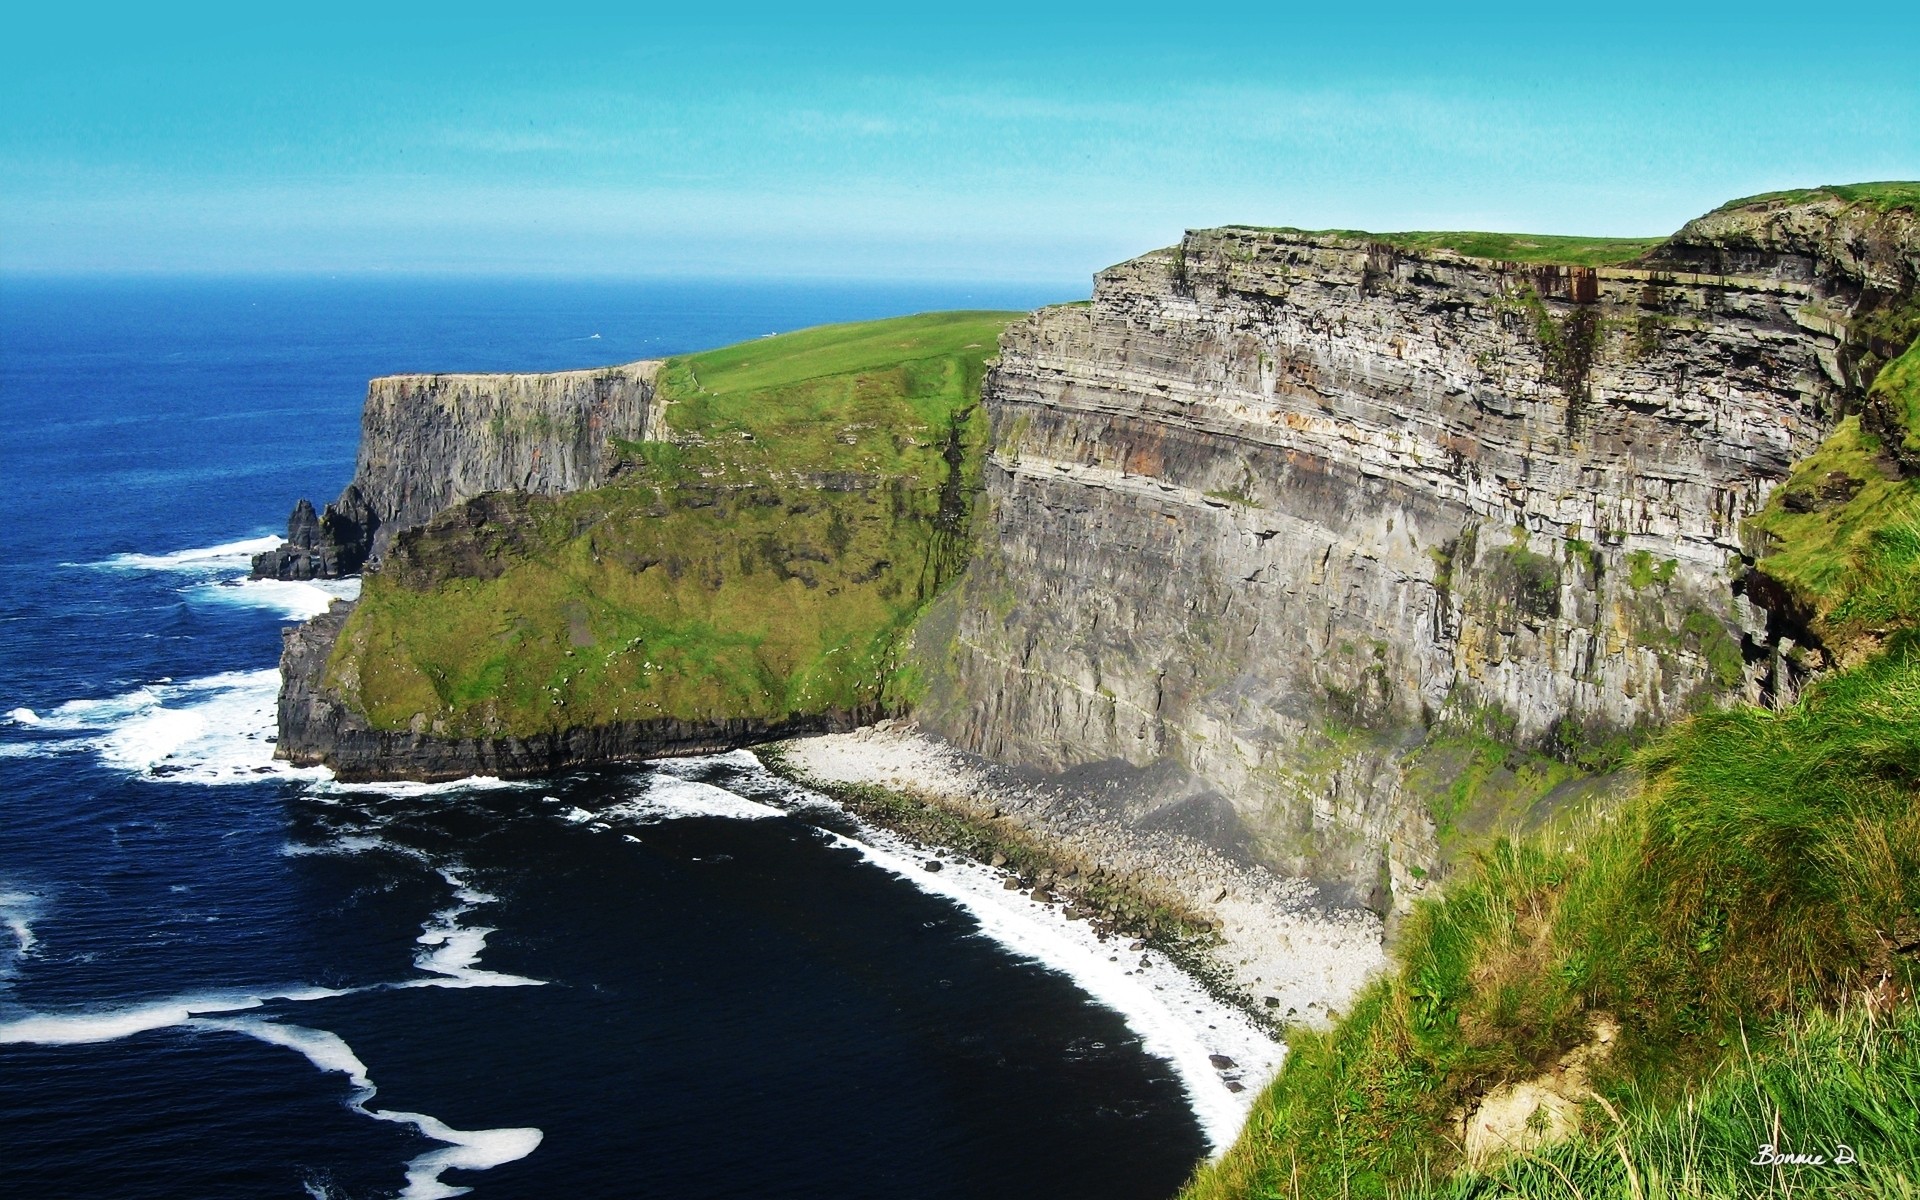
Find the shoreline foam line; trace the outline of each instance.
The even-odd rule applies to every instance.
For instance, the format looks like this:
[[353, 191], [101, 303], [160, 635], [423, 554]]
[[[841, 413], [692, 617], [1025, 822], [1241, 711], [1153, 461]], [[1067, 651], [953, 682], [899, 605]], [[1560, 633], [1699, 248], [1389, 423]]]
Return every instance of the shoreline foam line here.
[[193, 1020], [196, 1027], [241, 1033], [265, 1043], [296, 1051], [322, 1072], [345, 1074], [354, 1088], [346, 1107], [374, 1120], [411, 1125], [423, 1136], [446, 1144], [445, 1148], [418, 1155], [406, 1164], [406, 1184], [398, 1200], [438, 1200], [465, 1195], [473, 1189], [444, 1183], [440, 1177], [450, 1169], [481, 1171], [529, 1156], [545, 1138], [542, 1130], [533, 1127], [505, 1128], [471, 1131], [456, 1129], [427, 1114], [367, 1107], [378, 1091], [365, 1065], [342, 1038], [328, 1031], [252, 1017]]
[[[1026, 912], [996, 896], [1025, 896], [1005, 891], [992, 869], [948, 858], [939, 872], [924, 870], [925, 853], [883, 830], [863, 829], [863, 835], [900, 843], [897, 848], [886, 848], [823, 829], [834, 844], [853, 849], [869, 862], [925, 891], [955, 901], [979, 921], [982, 935], [1070, 978], [1087, 996], [1120, 1015], [1148, 1052], [1170, 1063], [1178, 1076], [1213, 1156], [1224, 1153], [1240, 1133], [1257, 1092], [1277, 1071], [1285, 1050], [1239, 1014], [1211, 997], [1197, 982], [1171, 966], [1158, 973], [1131, 970], [1100, 951], [1108, 948], [1072, 936], [1074, 925], [1050, 907], [1028, 900]], [[1166, 996], [1170, 976], [1177, 976], [1189, 1010], [1199, 1006], [1206, 1021], [1185, 1020]], [[1232, 1092], [1210, 1058], [1228, 1050], [1244, 1092]], [[1229, 1031], [1217, 1028], [1229, 1021]]]
[[[981, 935], [1050, 970], [1063, 974], [1096, 1003], [1118, 1014], [1150, 1054], [1168, 1063], [1181, 1081], [1188, 1103], [1214, 1156], [1222, 1154], [1239, 1134], [1260, 1088], [1278, 1071], [1285, 1049], [1237, 1009], [1213, 997], [1204, 987], [1153, 950], [1141, 957], [1114, 937], [1103, 943], [1090, 924], [1067, 920], [1061, 911], [1004, 888], [1001, 872], [959, 856], [945, 858], [939, 872], [923, 868], [929, 852], [894, 834], [860, 820], [831, 798], [775, 777], [746, 751], [675, 763], [680, 770], [696, 769], [701, 760], [753, 772], [775, 793], [843, 813], [856, 824], [858, 839], [814, 826], [833, 845], [852, 850], [868, 862], [924, 891], [954, 902], [977, 920]], [[593, 820], [660, 820], [678, 816], [773, 817], [794, 814], [714, 785], [683, 779], [675, 772], [648, 775], [641, 797], [602, 809]], [[1225, 1055], [1235, 1066], [1223, 1070], [1214, 1066], [1213, 1055]], [[718, 803], [707, 793], [720, 793], [728, 802]]]

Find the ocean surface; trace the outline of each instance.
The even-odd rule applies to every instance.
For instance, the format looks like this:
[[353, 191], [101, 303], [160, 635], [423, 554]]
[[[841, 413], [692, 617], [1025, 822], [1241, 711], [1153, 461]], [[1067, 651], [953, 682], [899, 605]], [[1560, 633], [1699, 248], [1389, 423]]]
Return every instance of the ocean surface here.
[[1166, 1197], [1242, 1111], [1204, 1060], [1226, 1018], [1079, 927], [1020, 913], [982, 868], [924, 869], [925, 852], [860, 827], [831, 805], [771, 778], [745, 753], [518, 784], [345, 786], [270, 759], [280, 628], [325, 606], [330, 594], [314, 585], [239, 582], [299, 496], [331, 500], [351, 474], [366, 379], [394, 371], [562, 369], [686, 351], [813, 324], [941, 308], [1024, 307], [1074, 297], [1073, 289], [465, 282], [6, 282], [0, 287], [0, 888], [0, 1197], [642, 1197]]

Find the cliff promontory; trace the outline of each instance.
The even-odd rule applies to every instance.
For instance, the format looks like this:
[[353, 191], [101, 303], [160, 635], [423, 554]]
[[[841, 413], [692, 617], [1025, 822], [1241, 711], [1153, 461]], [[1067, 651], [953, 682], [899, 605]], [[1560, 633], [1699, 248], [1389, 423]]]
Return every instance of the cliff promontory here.
[[[813, 330], [636, 368], [532, 377], [449, 377], [375, 383], [355, 487], [385, 515], [372, 538], [379, 566], [366, 575], [361, 600], [288, 635], [280, 710], [280, 754], [297, 762], [326, 763], [346, 778], [533, 774], [566, 766], [727, 748], [784, 734], [850, 727], [898, 707], [904, 680], [897, 650], [921, 609], [961, 566], [985, 423], [975, 419], [984, 361], [1011, 314], [954, 313]], [[501, 411], [526, 412], [525, 397], [578, 401], [576, 421], [547, 440], [499, 427]], [[512, 486], [467, 494], [505, 476]]]
[[318, 514], [304, 498], [291, 515], [286, 543], [254, 560], [255, 577], [304, 579], [352, 574], [381, 559], [399, 532], [418, 526], [455, 504], [489, 492], [512, 491], [552, 495], [604, 484], [616, 459], [615, 440], [643, 441], [659, 421], [654, 408], [657, 361], [642, 361], [618, 367], [535, 375], [489, 374], [396, 375], [372, 380], [364, 406], [356, 474], [340, 497]]

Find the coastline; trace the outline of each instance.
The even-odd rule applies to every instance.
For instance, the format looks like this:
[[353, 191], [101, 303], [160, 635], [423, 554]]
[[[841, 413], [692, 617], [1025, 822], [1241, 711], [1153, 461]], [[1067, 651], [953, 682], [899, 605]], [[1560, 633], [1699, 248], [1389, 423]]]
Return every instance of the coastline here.
[[1032, 784], [965, 754], [903, 722], [888, 720], [856, 730], [788, 740], [752, 751], [770, 772], [831, 797], [859, 817], [915, 841], [947, 847], [979, 862], [1014, 890], [1116, 939], [1158, 950], [1213, 993], [1277, 1035], [1293, 1024], [1322, 1028], [1387, 964], [1380, 919], [1369, 911], [1325, 904], [1310, 883], [1239, 861], [1186, 834], [1132, 827], [1067, 791]]

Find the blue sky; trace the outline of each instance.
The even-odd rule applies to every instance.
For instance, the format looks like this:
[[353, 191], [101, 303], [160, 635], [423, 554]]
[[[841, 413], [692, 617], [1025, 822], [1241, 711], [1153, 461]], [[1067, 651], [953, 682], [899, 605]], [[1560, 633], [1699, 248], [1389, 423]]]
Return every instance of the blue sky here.
[[754, 276], [1063, 280], [1173, 240], [1184, 228], [1231, 222], [1387, 229], [1465, 228], [1650, 236], [1734, 196], [1790, 185], [1920, 176], [1920, 5], [1235, 5], [1178, 1], [1147, 9], [1029, 4], [834, 10], [722, 4], [555, 9], [343, 4], [249, 8], [55, 5], [14, 13], [0, 42], [0, 271]]

